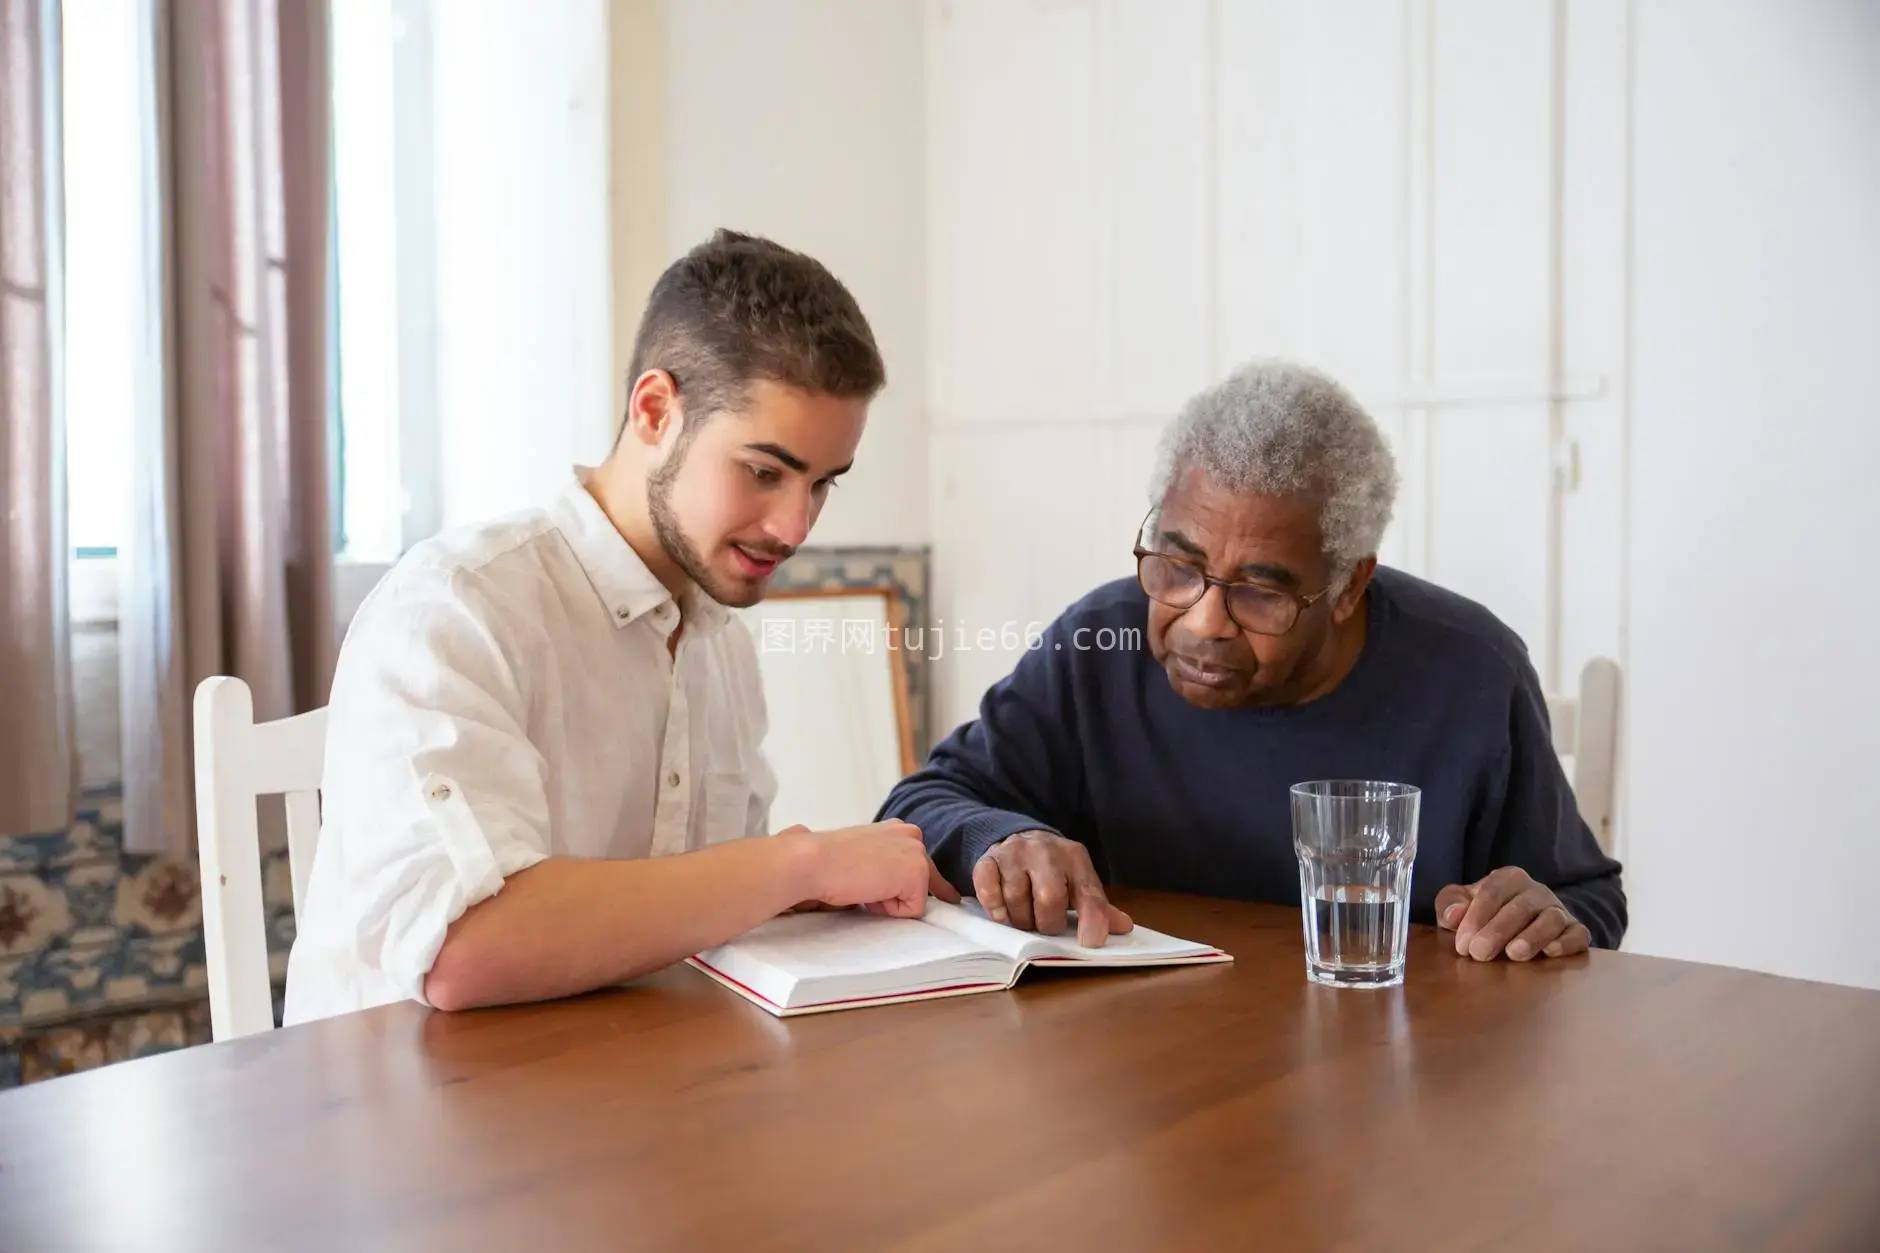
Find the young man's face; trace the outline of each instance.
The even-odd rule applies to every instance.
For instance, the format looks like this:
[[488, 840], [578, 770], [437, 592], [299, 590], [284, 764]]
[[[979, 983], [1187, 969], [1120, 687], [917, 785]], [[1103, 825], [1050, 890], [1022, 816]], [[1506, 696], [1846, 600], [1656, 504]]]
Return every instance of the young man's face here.
[[726, 606], [745, 607], [761, 601], [775, 567], [806, 540], [837, 477], [849, 469], [864, 429], [868, 402], [807, 392], [761, 379], [750, 385], [742, 412], [715, 415], [693, 434], [684, 448], [651, 474], [648, 491], [651, 520], [667, 555], [710, 597]]

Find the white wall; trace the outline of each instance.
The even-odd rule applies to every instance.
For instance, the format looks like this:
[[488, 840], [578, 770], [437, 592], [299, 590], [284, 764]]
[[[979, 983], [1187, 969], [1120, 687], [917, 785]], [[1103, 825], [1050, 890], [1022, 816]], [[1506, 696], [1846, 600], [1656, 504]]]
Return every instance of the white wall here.
[[873, 408], [854, 472], [833, 494], [811, 540], [814, 544], [920, 542], [928, 539], [924, 341], [922, 156], [924, 111], [921, 6], [906, 0], [667, 0], [667, 225], [672, 257], [724, 227], [761, 234], [818, 258], [850, 288], [869, 319], [887, 364], [889, 384]]
[[1871, 474], [1880, 461], [1880, 408], [1872, 374], [1880, 320], [1880, 6], [1856, 0], [1757, 5], [1655, 0], [1636, 10], [1636, 126], [1629, 571], [1628, 878], [1636, 949], [1880, 987], [1880, 919], [1871, 888], [1880, 881], [1880, 816], [1871, 785], [1880, 748], [1875, 712], [1880, 670], [1872, 644], [1880, 591], [1870, 573], [1880, 514]]

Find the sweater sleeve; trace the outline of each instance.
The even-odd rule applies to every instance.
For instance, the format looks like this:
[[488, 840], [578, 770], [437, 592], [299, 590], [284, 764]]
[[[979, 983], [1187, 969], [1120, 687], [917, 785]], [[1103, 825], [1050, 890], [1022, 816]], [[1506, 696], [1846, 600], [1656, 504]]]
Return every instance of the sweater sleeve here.
[[1549, 887], [1572, 914], [1590, 930], [1593, 946], [1612, 949], [1620, 945], [1628, 920], [1620, 863], [1604, 854], [1578, 810], [1576, 801], [1552, 742], [1545, 703], [1537, 675], [1524, 663], [1510, 707], [1509, 746], [1499, 797], [1491, 797], [1471, 838], [1470, 860], [1484, 872], [1505, 865], [1518, 866]]
[[[961, 726], [934, 748], [925, 766], [899, 783], [886, 798], [877, 817], [900, 819], [918, 826], [938, 869], [956, 887], [970, 895], [972, 867], [994, 845], [1013, 834], [1038, 828], [1062, 834], [1087, 830], [1090, 824], [1080, 821], [1085, 794], [1074, 704], [1073, 650], [1064, 617], [1060, 617], [1023, 656], [1012, 673], [987, 691], [976, 719]], [[1091, 849], [1094, 863], [1104, 865], [1099, 850]]]

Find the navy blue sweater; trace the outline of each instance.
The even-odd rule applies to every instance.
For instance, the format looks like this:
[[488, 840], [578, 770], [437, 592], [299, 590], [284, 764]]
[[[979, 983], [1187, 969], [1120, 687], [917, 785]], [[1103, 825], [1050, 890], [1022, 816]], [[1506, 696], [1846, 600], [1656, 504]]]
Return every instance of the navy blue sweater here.
[[1133, 579], [1105, 584], [1069, 608], [983, 700], [979, 715], [936, 746], [925, 767], [895, 786], [880, 813], [919, 825], [938, 867], [957, 887], [970, 892], [972, 866], [992, 844], [1023, 829], [1048, 828], [1086, 845], [1105, 883], [1290, 905], [1300, 903], [1292, 836], [1289, 785], [1313, 779], [1365, 778], [1414, 784], [1423, 790], [1412, 892], [1412, 920], [1431, 924], [1435, 892], [1449, 883], [1473, 883], [1498, 866], [1516, 865], [1552, 888], [1602, 947], [1617, 947], [1628, 917], [1618, 863], [1603, 855], [1582, 819], [1551, 743], [1542, 690], [1520, 639], [1482, 606], [1404, 573], [1379, 567], [1367, 593], [1367, 639], [1353, 670], [1335, 690], [1306, 705], [1207, 711], [1180, 698], [1146, 647], [1147, 599]]

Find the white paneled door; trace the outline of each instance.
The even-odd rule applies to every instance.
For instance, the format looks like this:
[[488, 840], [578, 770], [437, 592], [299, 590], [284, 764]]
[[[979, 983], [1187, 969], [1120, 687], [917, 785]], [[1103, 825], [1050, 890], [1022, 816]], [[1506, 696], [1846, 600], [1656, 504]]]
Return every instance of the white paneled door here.
[[[1293, 355], [1334, 373], [1365, 401], [1393, 441], [1405, 481], [1383, 558], [1484, 602], [1524, 637], [1544, 681], [1561, 687], [1587, 656], [1619, 650], [1623, 451], [1627, 4], [1622, 0], [1511, 4], [1484, 0], [931, 0], [928, 45], [929, 360], [938, 611], [991, 621], [1052, 615], [1097, 580], [1127, 573], [1131, 532], [1143, 509], [1155, 433], [1189, 395], [1252, 356]], [[969, 717], [980, 692], [1017, 658], [980, 655], [945, 668], [937, 726]]]

